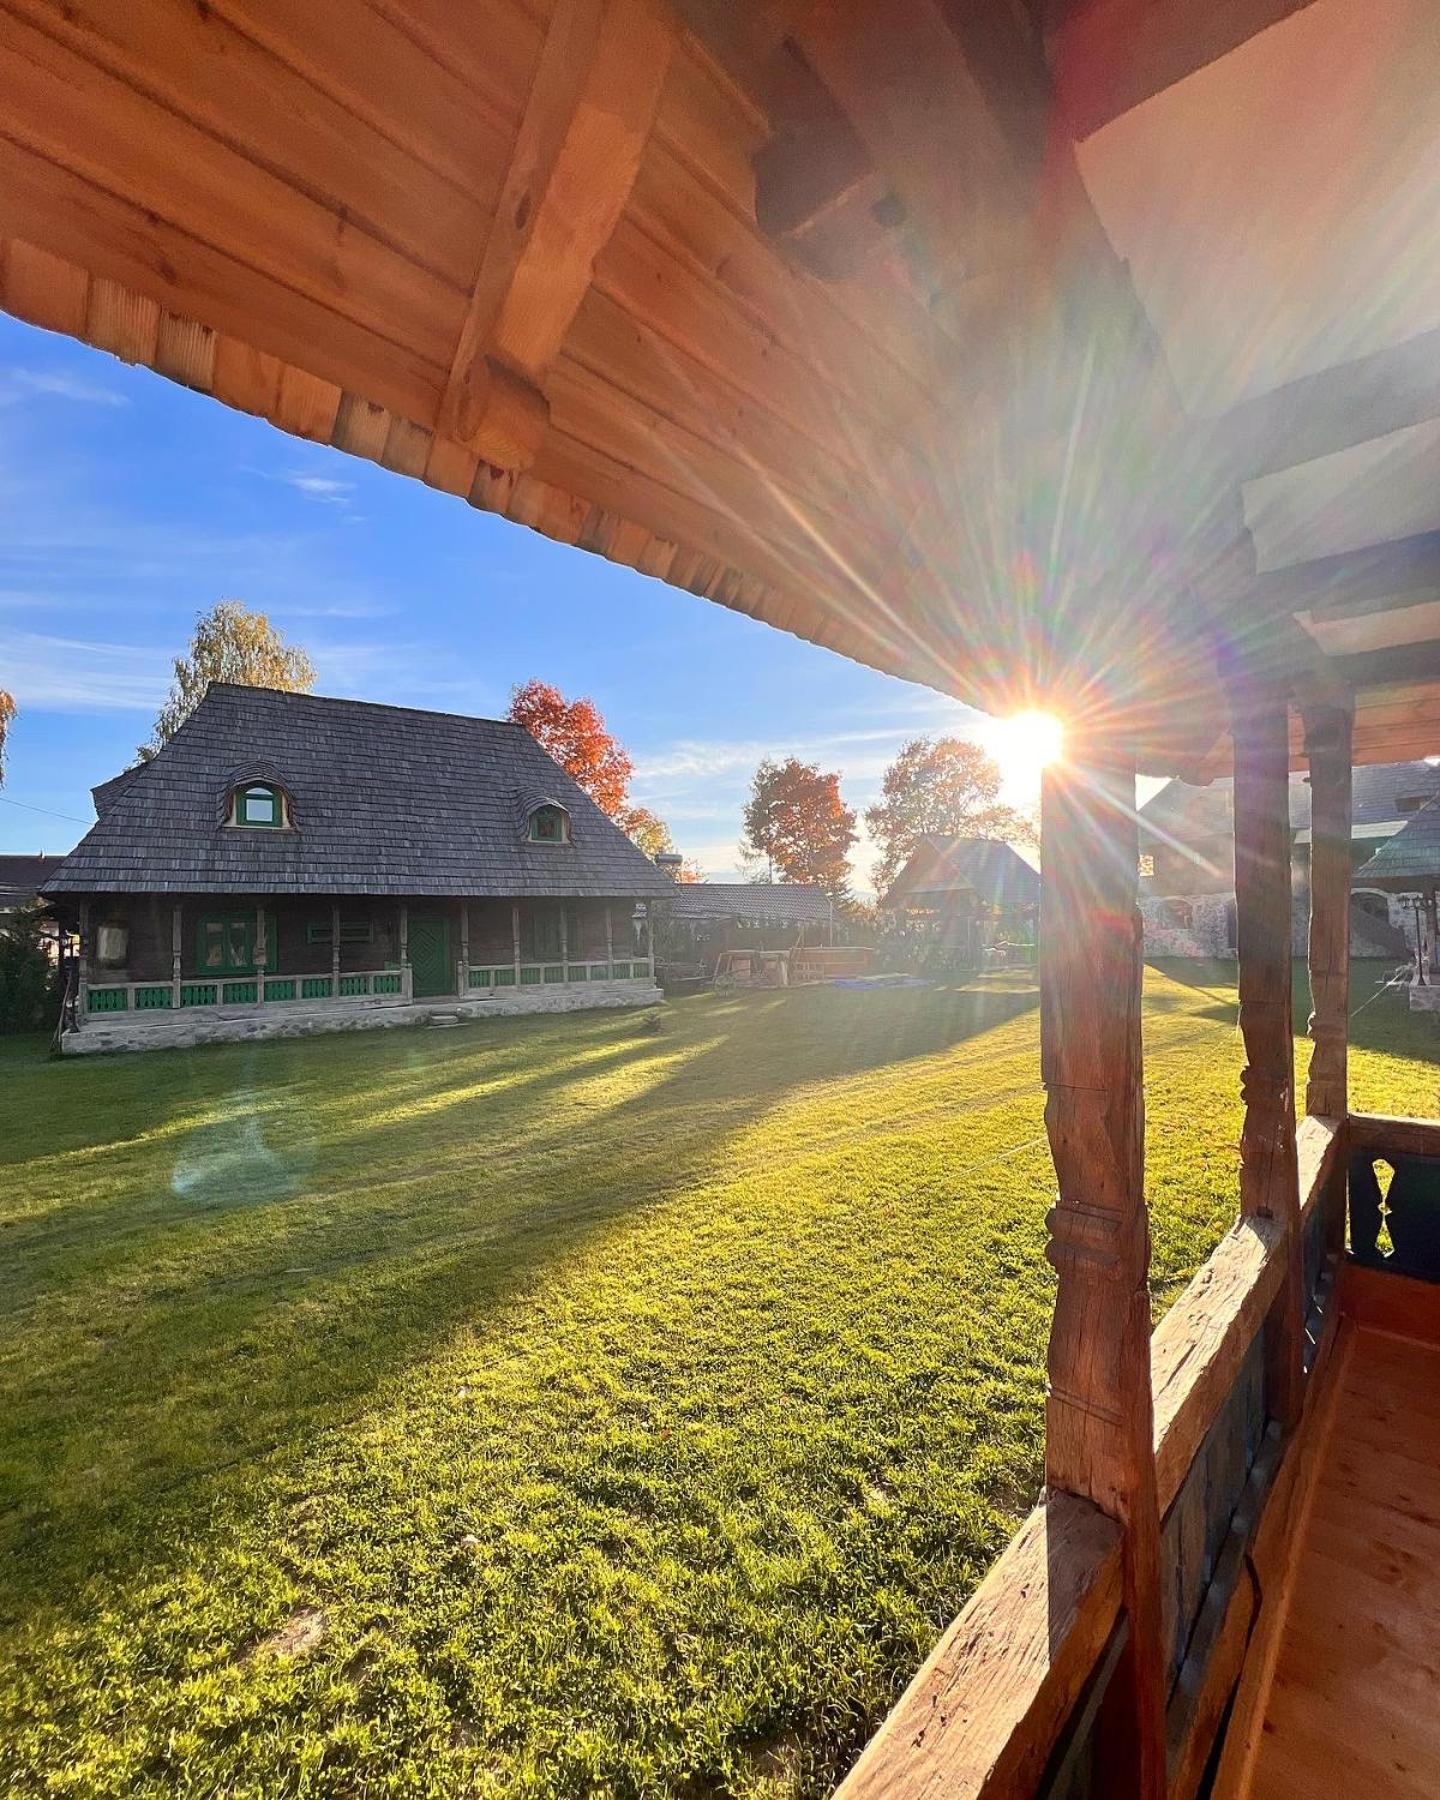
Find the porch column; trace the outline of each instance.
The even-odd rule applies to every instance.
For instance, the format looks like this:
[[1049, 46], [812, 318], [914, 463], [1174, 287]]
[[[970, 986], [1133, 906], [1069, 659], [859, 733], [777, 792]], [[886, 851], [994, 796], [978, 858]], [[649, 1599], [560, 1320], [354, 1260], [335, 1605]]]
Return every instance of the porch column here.
[[172, 1008], [178, 1010], [182, 1002], [182, 906], [176, 902], [172, 907]]
[[1116, 1699], [1126, 1726], [1112, 1738], [1127, 1766], [1106, 1770], [1107, 1791], [1156, 1800], [1165, 1792], [1165, 1659], [1162, 1641], [1159, 1522], [1153, 1444], [1148, 1273], [1150, 1244], [1144, 1190], [1144, 1127], [1141, 1036], [1142, 936], [1136, 897], [1138, 850], [1133, 752], [1082, 742], [1045, 771], [1042, 784], [1043, 921], [1040, 942], [1042, 1076], [1046, 1090], [1045, 1120], [1060, 1191], [1047, 1221], [1058, 1286], [1047, 1360], [1046, 1484], [1087, 1499], [1124, 1526], [1123, 1590], [1130, 1631]]
[[266, 910], [263, 902], [257, 904], [256, 917], [255, 967], [256, 973], [256, 1005], [263, 1004], [267, 969]]
[[1311, 851], [1308, 959], [1312, 1006], [1307, 1029], [1312, 1043], [1305, 1097], [1306, 1114], [1343, 1117], [1348, 1109], [1348, 1021], [1350, 926], [1353, 711], [1339, 706], [1313, 706], [1304, 710], [1305, 740], [1311, 787]]
[[341, 936], [340, 917], [340, 907], [336, 902], [331, 909], [332, 939], [331, 966], [331, 993], [333, 998], [338, 998], [340, 993]]
[[88, 1014], [88, 990], [90, 978], [91, 929], [91, 907], [88, 899], [82, 899], [79, 904], [79, 938], [77, 962], [77, 1022], [83, 1024]]
[[521, 939], [520, 910], [518, 902], [512, 902], [512, 945], [515, 975], [515, 985], [518, 993], [520, 983], [521, 957]]
[[1241, 1081], [1245, 1110], [1240, 1143], [1240, 1216], [1278, 1220], [1291, 1237], [1286, 1257], [1286, 1283], [1267, 1334], [1267, 1380], [1272, 1414], [1287, 1428], [1298, 1419], [1302, 1382], [1303, 1275], [1298, 1237], [1299, 1206], [1292, 1023], [1292, 911], [1288, 712], [1285, 689], [1273, 683], [1243, 683], [1231, 689], [1234, 751], [1234, 846], [1240, 1027], [1246, 1059]]
[[467, 899], [460, 901], [459, 937], [460, 947], [460, 961], [458, 973], [458, 993], [461, 998], [467, 998], [469, 991], [469, 903]]
[[613, 930], [611, 901], [607, 898], [604, 903], [605, 933], [605, 952], [607, 968], [607, 980], [612, 978], [613, 972]]
[[645, 920], [645, 944], [649, 975], [653, 984], [655, 970], [654, 949], [654, 930], [652, 902], [645, 902], [646, 907]]
[[[398, 936], [398, 953], [400, 966], [401, 988], [402, 999], [411, 999], [411, 977], [408, 948], [408, 904], [402, 902], [399, 909]], [[373, 991], [373, 978], [371, 985]]]
[[564, 978], [568, 983], [569, 947], [568, 935], [569, 909], [567, 902], [562, 899], [559, 903], [560, 911], [560, 940], [562, 971]]

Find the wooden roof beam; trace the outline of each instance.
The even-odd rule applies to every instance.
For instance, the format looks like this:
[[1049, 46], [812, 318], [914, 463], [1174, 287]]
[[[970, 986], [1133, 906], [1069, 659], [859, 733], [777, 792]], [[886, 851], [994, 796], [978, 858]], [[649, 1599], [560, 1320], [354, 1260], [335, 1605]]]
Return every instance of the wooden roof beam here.
[[1438, 328], [1341, 365], [1298, 379], [1235, 406], [1216, 421], [1213, 434], [1216, 459], [1241, 482], [1327, 455], [1440, 416], [1440, 332]]
[[675, 39], [674, 24], [662, 0], [557, 0], [439, 408], [437, 428], [497, 466], [521, 470], [531, 466], [550, 422], [544, 384], [592, 279], [595, 260], [609, 239], [629, 197], [654, 120]]
[[1386, 611], [1401, 606], [1423, 604], [1440, 598], [1440, 534], [1439, 530], [1308, 561], [1258, 575], [1252, 585], [1258, 611], [1268, 615], [1305, 612], [1318, 621], [1332, 621]]
[[890, 0], [881, 8], [862, 0], [805, 0], [797, 9], [790, 33], [801, 54], [828, 89], [898, 199], [931, 258], [948, 274], [975, 275], [1013, 258], [1017, 239], [1029, 226], [1033, 189], [1043, 154], [1043, 137], [1034, 143], [1029, 159], [1018, 153], [1013, 122], [967, 51], [938, 0]]
[[1306, 6], [1312, 0], [1068, 0], [1058, 0], [1046, 29], [1047, 54], [1066, 131], [1077, 141], [1089, 136], [1116, 118], [1190, 76]]

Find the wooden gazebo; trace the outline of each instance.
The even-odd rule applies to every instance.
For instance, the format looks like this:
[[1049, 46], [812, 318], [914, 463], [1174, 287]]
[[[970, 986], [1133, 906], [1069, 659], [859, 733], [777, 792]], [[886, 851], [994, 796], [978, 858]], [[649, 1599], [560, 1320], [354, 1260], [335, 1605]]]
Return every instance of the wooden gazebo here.
[[[470, 0], [0, 0], [0, 304], [229, 403], [889, 671], [990, 708], [1050, 706], [1065, 718], [1070, 751], [1044, 788], [1043, 1067], [1057, 1180], [1046, 1495], [849, 1777], [852, 1795], [1162, 1794], [1440, 1791], [1432, 1709], [1383, 1690], [1432, 1680], [1440, 1600], [1418, 1576], [1440, 1549], [1440, 1509], [1409, 1494], [1436, 1480], [1440, 1291], [1422, 1279], [1439, 1125], [1349, 1116], [1346, 1077], [1349, 766], [1440, 751], [1440, 238], [1440, 35], [1427, 0]], [[1137, 772], [1199, 776], [1233, 767], [1245, 1106], [1237, 1223], [1152, 1338], [1148, 1295], [1134, 781]], [[1311, 1058], [1299, 1130], [1292, 1055], [1286, 771], [1295, 763], [1314, 781]], [[1347, 1175], [1394, 1162], [1388, 1228], [1411, 1274], [1387, 1266], [1369, 1177], [1347, 1240]]]

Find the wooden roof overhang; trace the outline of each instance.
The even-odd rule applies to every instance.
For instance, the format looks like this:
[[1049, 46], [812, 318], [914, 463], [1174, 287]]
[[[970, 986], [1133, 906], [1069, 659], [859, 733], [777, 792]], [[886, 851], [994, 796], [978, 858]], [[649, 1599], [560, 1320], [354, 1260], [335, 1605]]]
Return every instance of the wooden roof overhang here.
[[0, 305], [225, 401], [881, 668], [994, 710], [1036, 700], [1133, 738], [1152, 773], [1205, 771], [1226, 760], [1224, 670], [1262, 665], [1301, 687], [1358, 691], [1357, 759], [1387, 760], [1430, 752], [1440, 732], [1440, 487], [1422, 477], [1440, 439], [1440, 316], [1426, 208], [1440, 95], [1433, 25], [1421, 0], [1229, 0], [994, 0], [473, 0], [126, 0], [0, 0]]

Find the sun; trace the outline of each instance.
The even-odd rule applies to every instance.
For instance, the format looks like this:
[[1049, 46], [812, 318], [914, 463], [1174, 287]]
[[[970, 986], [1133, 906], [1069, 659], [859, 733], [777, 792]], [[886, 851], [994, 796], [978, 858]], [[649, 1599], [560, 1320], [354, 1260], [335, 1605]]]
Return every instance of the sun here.
[[1025, 803], [1036, 798], [1043, 769], [1059, 759], [1064, 749], [1064, 726], [1055, 715], [1041, 710], [1028, 710], [1006, 717], [989, 720], [982, 734], [983, 745], [1001, 770], [1003, 796], [1013, 803]]

